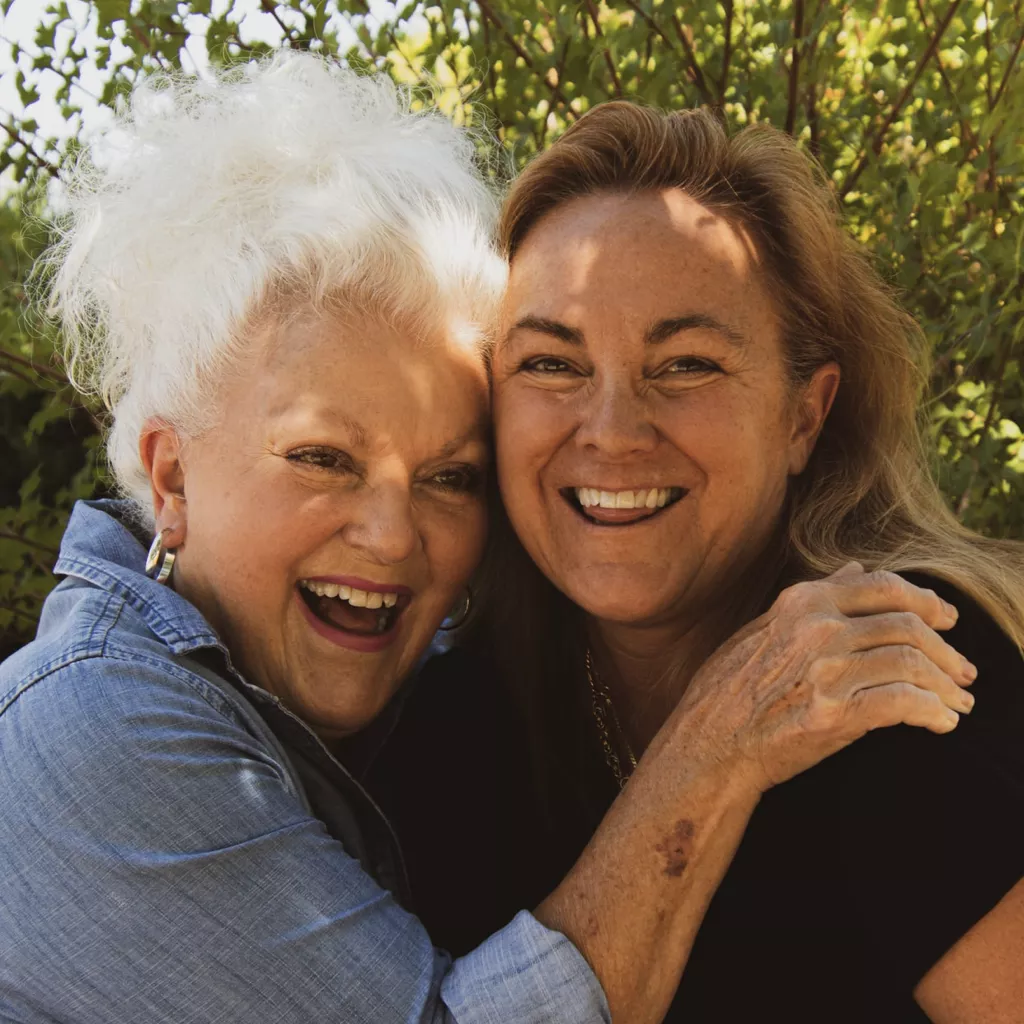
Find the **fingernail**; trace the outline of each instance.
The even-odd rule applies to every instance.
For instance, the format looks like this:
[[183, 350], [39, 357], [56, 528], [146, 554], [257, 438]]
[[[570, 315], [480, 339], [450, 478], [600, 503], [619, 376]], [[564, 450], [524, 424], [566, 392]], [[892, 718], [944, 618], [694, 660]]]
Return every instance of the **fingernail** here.
[[971, 693], [964, 691], [962, 694], [962, 699], [965, 710], [968, 714], [972, 710], [975, 704], [975, 698]]
[[966, 658], [962, 657], [962, 670], [965, 677], [972, 681], [976, 679], [978, 674], [978, 670], [976, 666]]
[[951, 709], [946, 708], [946, 717], [951, 729], [956, 727], [959, 722], [959, 715]]
[[954, 619], [954, 621], [958, 619], [959, 615], [958, 609], [953, 605], [944, 601], [942, 603], [945, 611], [950, 618]]

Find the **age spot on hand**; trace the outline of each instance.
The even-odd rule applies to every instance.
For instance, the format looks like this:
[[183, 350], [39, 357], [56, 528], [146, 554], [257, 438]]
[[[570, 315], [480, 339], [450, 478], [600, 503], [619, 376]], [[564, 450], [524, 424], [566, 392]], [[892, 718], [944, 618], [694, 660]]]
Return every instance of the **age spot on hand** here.
[[688, 865], [696, 829], [692, 821], [685, 818], [676, 823], [672, 831], [656, 845], [655, 849], [665, 857], [664, 875], [671, 877], [678, 877], [682, 875]]

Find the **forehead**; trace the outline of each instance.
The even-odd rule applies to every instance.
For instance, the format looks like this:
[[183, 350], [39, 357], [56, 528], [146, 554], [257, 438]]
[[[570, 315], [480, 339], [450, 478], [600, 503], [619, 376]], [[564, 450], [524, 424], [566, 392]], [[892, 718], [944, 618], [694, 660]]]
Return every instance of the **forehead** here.
[[487, 401], [486, 375], [481, 354], [444, 335], [425, 337], [410, 328], [362, 316], [310, 315], [265, 325], [254, 340], [252, 355], [230, 388], [226, 399], [241, 415], [329, 430], [339, 426], [350, 433], [353, 422], [369, 433], [368, 446], [412, 439], [428, 446], [476, 431], [482, 438], [486, 431]]
[[512, 262], [510, 284], [504, 309], [506, 317], [517, 318], [528, 313], [560, 319], [628, 315], [648, 320], [684, 312], [708, 312], [721, 319], [727, 311], [738, 327], [776, 319], [764, 281], [759, 255], [749, 232], [733, 219], [703, 205], [679, 189], [668, 189], [637, 194], [599, 194], [571, 200], [550, 211], [530, 230]]

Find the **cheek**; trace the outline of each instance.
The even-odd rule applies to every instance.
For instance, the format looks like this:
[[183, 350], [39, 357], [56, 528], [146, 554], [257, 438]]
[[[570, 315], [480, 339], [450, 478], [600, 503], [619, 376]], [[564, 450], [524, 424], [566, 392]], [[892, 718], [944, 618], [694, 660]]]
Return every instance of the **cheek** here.
[[428, 528], [426, 543], [432, 578], [435, 582], [438, 595], [438, 602], [447, 607], [467, 583], [482, 558], [487, 530], [487, 517], [484, 503], [480, 502], [479, 506], [462, 514], [432, 523]]

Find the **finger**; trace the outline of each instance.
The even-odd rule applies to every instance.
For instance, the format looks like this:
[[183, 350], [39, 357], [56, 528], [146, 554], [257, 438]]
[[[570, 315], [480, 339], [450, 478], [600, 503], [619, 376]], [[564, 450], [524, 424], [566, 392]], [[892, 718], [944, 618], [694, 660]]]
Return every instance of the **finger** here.
[[969, 713], [975, 702], [973, 695], [963, 689], [945, 672], [917, 648], [906, 645], [891, 645], [849, 655], [846, 669], [837, 685], [842, 696], [851, 697], [856, 691], [897, 683], [908, 683], [919, 689], [932, 692], [949, 708], [960, 713]]
[[909, 683], [898, 682], [858, 691], [849, 702], [850, 725], [861, 735], [866, 731], [901, 724], [925, 728], [935, 733], [947, 733], [955, 729], [959, 721], [959, 715], [944, 704], [934, 692], [924, 690]]
[[855, 560], [847, 563], [839, 569], [832, 573], [828, 578], [832, 579], [863, 575], [865, 572], [864, 566]]
[[916, 614], [909, 612], [891, 612], [882, 614], [863, 616], [851, 620], [849, 627], [850, 651], [862, 651], [890, 645], [909, 645], [919, 650], [961, 686], [970, 685], [977, 676], [977, 668]]
[[941, 599], [933, 590], [916, 586], [894, 573], [877, 571], [860, 575], [832, 576], [820, 581], [830, 594], [838, 611], [847, 616], [860, 616], [894, 612], [913, 612], [933, 629], [949, 629], [956, 623], [958, 613], [955, 607]]

